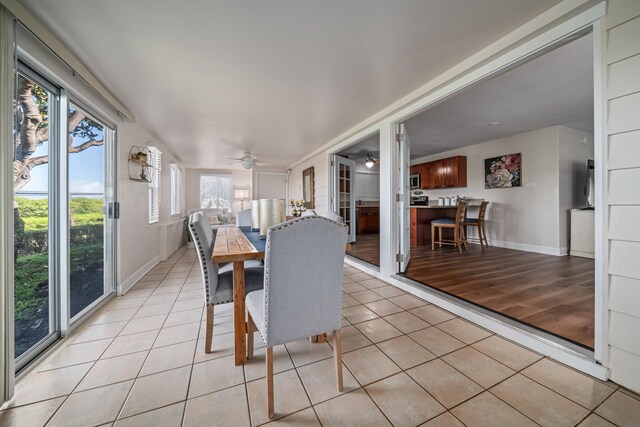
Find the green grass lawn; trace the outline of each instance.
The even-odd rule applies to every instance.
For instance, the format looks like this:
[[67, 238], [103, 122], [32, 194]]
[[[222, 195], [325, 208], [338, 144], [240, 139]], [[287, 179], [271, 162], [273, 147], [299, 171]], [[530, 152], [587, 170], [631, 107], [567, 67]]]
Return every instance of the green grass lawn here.
[[[39, 284], [43, 283], [48, 281], [49, 270], [48, 265], [48, 253], [44, 253], [17, 257], [15, 267], [15, 313], [17, 321], [28, 316], [34, 310], [40, 309], [43, 305], [48, 303], [48, 292], [44, 291], [45, 287], [39, 291]], [[70, 271], [72, 272], [80, 269], [85, 265], [89, 265], [103, 260], [103, 244], [99, 243], [74, 247], [70, 249], [71, 260]]]

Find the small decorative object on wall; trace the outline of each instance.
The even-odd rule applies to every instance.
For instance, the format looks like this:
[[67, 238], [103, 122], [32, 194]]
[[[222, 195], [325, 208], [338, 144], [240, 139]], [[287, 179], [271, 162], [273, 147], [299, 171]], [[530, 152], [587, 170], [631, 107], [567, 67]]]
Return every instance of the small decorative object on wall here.
[[485, 188], [488, 189], [502, 188], [521, 187], [521, 153], [515, 153], [487, 159], [485, 159]]
[[299, 217], [306, 209], [305, 202], [306, 201], [301, 199], [299, 200], [292, 200], [290, 201], [290, 205], [292, 209], [292, 215], [296, 217]]
[[148, 159], [148, 147], [144, 146], [133, 146], [130, 150], [128, 158], [129, 168], [129, 178], [134, 181], [147, 182], [150, 180], [149, 171], [152, 166], [147, 163]]
[[306, 208], [310, 209], [314, 209], [315, 192], [314, 185], [315, 180], [314, 175], [314, 166], [308, 168], [303, 171], [303, 197], [305, 204]]

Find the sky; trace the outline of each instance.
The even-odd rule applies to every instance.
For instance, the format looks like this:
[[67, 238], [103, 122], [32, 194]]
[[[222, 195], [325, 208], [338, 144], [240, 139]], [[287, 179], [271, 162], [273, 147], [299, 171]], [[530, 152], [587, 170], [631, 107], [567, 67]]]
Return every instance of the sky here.
[[[93, 146], [81, 152], [69, 154], [69, 189], [71, 193], [104, 193], [104, 175], [105, 173], [104, 146]], [[48, 163], [34, 168], [31, 173], [31, 181], [20, 191], [31, 191], [46, 192], [48, 185]], [[49, 154], [49, 143], [45, 142], [39, 146], [32, 157]], [[88, 140], [88, 138], [73, 137], [73, 146], [77, 146]], [[96, 130], [98, 140], [104, 138], [103, 128], [100, 128]]]

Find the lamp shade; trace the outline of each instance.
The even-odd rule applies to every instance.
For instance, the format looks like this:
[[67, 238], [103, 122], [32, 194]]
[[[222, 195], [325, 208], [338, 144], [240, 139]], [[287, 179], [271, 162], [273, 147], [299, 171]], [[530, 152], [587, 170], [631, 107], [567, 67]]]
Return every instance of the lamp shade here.
[[237, 189], [234, 191], [234, 195], [235, 199], [247, 199], [249, 196], [249, 190], [247, 189]]

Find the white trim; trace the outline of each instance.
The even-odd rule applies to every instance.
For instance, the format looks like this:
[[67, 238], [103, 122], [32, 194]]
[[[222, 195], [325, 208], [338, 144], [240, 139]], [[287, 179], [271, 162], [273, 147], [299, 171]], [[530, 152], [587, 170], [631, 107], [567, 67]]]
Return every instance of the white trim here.
[[609, 314], [608, 309], [609, 279], [608, 275], [609, 257], [609, 242], [607, 235], [609, 218], [608, 199], [608, 178], [607, 167], [608, 163], [607, 112], [607, 99], [606, 95], [607, 79], [606, 53], [607, 39], [607, 31], [604, 27], [602, 18], [593, 24], [594, 100], [594, 123], [595, 183], [595, 293], [594, 354], [595, 359], [607, 367], [609, 363], [609, 353], [608, 349], [609, 337]]
[[[568, 256], [568, 247], [554, 247], [538, 245], [534, 245], [516, 242], [505, 241], [495, 240], [488, 240], [489, 246], [491, 246], [522, 251], [537, 253], [556, 256]], [[478, 242], [468, 242], [474, 244]]]
[[14, 332], [14, 217], [13, 205], [14, 201], [13, 182], [13, 176], [10, 166], [13, 162], [14, 152], [12, 100], [13, 102], [13, 70], [14, 66], [13, 49], [14, 21], [8, 10], [0, 6], [0, 75], [2, 79], [0, 83], [0, 231], [1, 237], [0, 242], [0, 317], [2, 317], [0, 333], [0, 405], [13, 396], [15, 379]]
[[398, 279], [399, 276], [389, 277], [350, 258], [345, 258], [346, 263], [387, 283], [403, 290], [417, 297], [434, 304], [452, 313], [530, 349], [574, 368], [580, 371], [604, 381], [608, 379], [608, 369], [597, 363], [586, 355], [579, 352], [537, 335], [522, 328], [512, 325], [468, 307], [453, 302], [432, 293], [425, 287], [409, 283]]
[[117, 286], [117, 295], [121, 296], [125, 294], [143, 277], [154, 267], [160, 262], [160, 256], [156, 256], [146, 263], [135, 272], [126, 279], [120, 282]]

